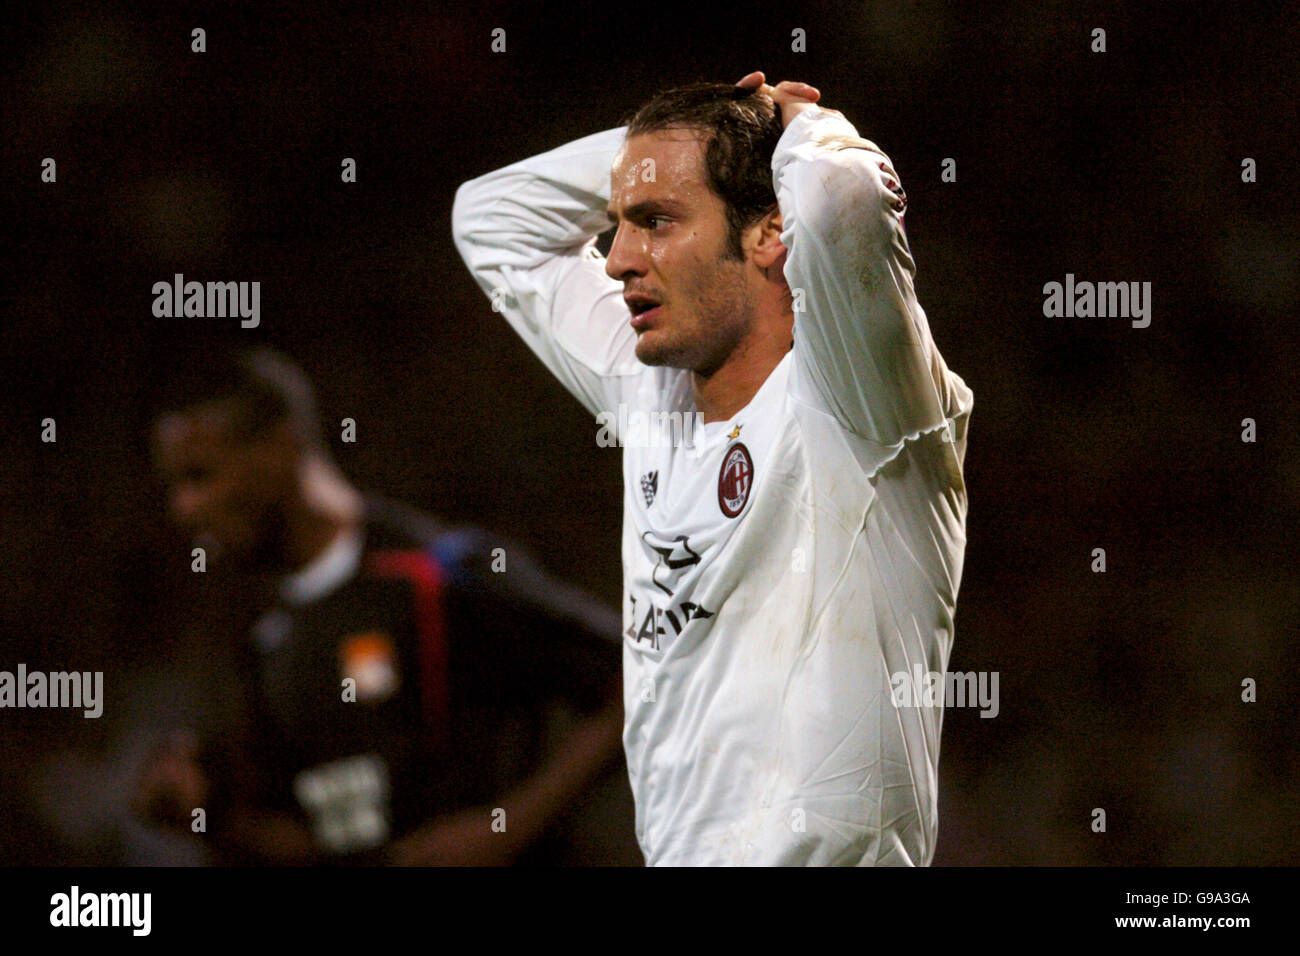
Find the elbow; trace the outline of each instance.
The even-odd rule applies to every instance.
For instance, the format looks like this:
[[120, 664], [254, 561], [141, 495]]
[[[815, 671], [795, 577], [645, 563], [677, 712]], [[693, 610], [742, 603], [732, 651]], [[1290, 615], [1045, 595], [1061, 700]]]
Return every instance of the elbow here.
[[806, 169], [803, 195], [811, 197], [803, 216], [806, 225], [829, 240], [852, 238], [857, 243], [885, 246], [892, 244], [906, 205], [905, 194], [888, 158], [878, 151], [862, 148], [847, 148], [826, 154]]
[[452, 235], [454, 243], [464, 258], [467, 248], [473, 239], [476, 223], [481, 221], [481, 202], [478, 195], [477, 180], [471, 180], [460, 185], [457, 189], [454, 197], [451, 214]]

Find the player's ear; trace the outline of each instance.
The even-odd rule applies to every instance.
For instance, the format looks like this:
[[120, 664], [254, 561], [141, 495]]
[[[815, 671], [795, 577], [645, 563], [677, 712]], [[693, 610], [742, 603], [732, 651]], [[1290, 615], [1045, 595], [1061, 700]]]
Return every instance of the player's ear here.
[[778, 207], [774, 206], [751, 229], [753, 236], [752, 254], [755, 264], [766, 271], [784, 258], [786, 250], [780, 238], [783, 226], [781, 213]]

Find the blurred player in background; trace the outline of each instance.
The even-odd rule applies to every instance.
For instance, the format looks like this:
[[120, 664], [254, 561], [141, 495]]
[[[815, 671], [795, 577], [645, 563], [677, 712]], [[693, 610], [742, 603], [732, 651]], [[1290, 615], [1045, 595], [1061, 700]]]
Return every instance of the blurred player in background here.
[[[209, 360], [180, 376], [154, 425], [153, 450], [168, 487], [170, 513], [207, 553], [203, 588], [254, 609], [251, 627], [235, 627], [228, 658], [208, 681], [217, 717], [203, 727], [177, 728], [145, 763], [133, 802], [144, 819], [191, 829], [201, 807], [207, 838], [217, 861], [255, 863], [376, 862], [473, 865], [548, 860], [539, 842], [617, 755], [623, 710], [618, 695], [618, 614], [544, 573], [516, 546], [472, 529], [447, 529], [411, 509], [359, 494], [334, 467], [321, 435], [310, 386], [296, 366], [266, 349]], [[584, 715], [542, 766], [538, 758], [545, 742], [547, 707], [558, 699]]]
[[[589, 411], [673, 427], [699, 412], [704, 428], [680, 441], [667, 432], [624, 436], [624, 740], [636, 806], [637, 836], [649, 864], [929, 864], [935, 850], [941, 707], [895, 706], [894, 675], [946, 669], [965, 541], [966, 494], [962, 473], [972, 393], [941, 359], [913, 290], [913, 264], [903, 227], [904, 194], [887, 157], [805, 83], [768, 84], [755, 72], [736, 85], [706, 84], [660, 93], [621, 128], [598, 133], [463, 184], [453, 205], [453, 238], [475, 278], [531, 349]], [[607, 259], [596, 249], [596, 236], [617, 226]]]

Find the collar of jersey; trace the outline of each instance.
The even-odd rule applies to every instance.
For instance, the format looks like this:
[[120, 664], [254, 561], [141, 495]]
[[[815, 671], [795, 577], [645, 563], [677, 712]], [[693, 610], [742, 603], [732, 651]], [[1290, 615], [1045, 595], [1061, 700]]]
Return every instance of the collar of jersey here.
[[318, 600], [332, 592], [353, 576], [358, 570], [363, 549], [363, 535], [358, 527], [346, 527], [339, 532], [331, 543], [301, 570], [285, 577], [280, 584], [280, 596], [285, 603], [292, 606], [302, 606]]
[[[703, 424], [705, 440], [699, 444], [696, 453], [700, 454], [722, 443], [718, 436], [727, 434], [738, 424], [744, 425], [744, 420], [750, 411], [774, 384], [791, 358], [792, 352], [788, 352], [763, 382], [747, 404], [728, 418]], [[694, 407], [692, 402], [692, 412]]]

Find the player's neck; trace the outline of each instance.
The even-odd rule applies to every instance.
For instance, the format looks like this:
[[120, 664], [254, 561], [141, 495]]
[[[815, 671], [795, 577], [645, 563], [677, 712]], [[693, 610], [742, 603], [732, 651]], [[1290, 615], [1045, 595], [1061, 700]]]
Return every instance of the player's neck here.
[[749, 403], [791, 348], [790, 323], [777, 320], [766, 327], [758, 328], [741, 342], [720, 368], [709, 376], [692, 373], [692, 384], [696, 410], [702, 414], [705, 423], [728, 420]]
[[288, 509], [284, 556], [286, 570], [292, 573], [302, 569], [327, 550], [344, 530], [359, 525], [361, 517], [360, 495], [339, 476], [328, 474], [328, 482], [309, 467], [307, 477]]
[[335, 514], [317, 509], [304, 502], [290, 511], [284, 556], [285, 570], [293, 573], [301, 570], [326, 551], [348, 524], [345, 519]]

